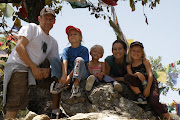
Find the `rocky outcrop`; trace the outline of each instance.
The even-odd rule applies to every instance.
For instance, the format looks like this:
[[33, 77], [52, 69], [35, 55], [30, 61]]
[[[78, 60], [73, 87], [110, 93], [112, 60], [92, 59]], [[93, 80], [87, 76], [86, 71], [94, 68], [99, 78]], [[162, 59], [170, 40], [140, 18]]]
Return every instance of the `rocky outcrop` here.
[[[58, 120], [141, 120], [139, 119], [130, 119], [127, 117], [121, 116], [116, 114], [116, 112], [111, 110], [105, 110], [100, 113], [98, 112], [84, 113], [77, 113], [76, 115], [66, 118], [62, 118]], [[26, 116], [25, 118], [21, 118], [18, 120], [50, 120], [50, 118], [46, 115], [44, 114], [38, 115], [35, 113], [30, 111]], [[171, 114], [172, 120], [179, 120], [179, 116], [175, 114]], [[147, 120], [153, 120], [156, 118], [154, 117], [153, 117], [150, 119]]]
[[[76, 115], [78, 113], [85, 113], [96, 112], [101, 113], [101, 112], [106, 110], [111, 111], [113, 111], [113, 114], [120, 115], [118, 116], [125, 117], [130, 119], [134, 118], [139, 119], [155, 119], [154, 114], [151, 109], [144, 109], [148, 107], [144, 107], [146, 106], [141, 107], [131, 101], [133, 99], [134, 95], [127, 85], [123, 84], [122, 83], [123, 88], [123, 92], [122, 93], [118, 93], [118, 92], [114, 90], [113, 85], [110, 83], [102, 83], [99, 85], [95, 87], [93, 87], [92, 91], [88, 92], [84, 91], [84, 89], [85, 83], [82, 82], [80, 86], [81, 86], [81, 90], [82, 96], [78, 98], [74, 98], [70, 99], [69, 98], [71, 94], [70, 89], [62, 92], [61, 97], [61, 105], [66, 113], [71, 116], [74, 115]], [[150, 105], [145, 105], [148, 106]]]
[[[122, 93], [118, 93], [118, 92], [114, 90], [113, 85], [110, 83], [101, 83], [97, 86], [93, 87], [91, 91], [89, 92], [85, 91], [84, 86], [85, 88], [85, 82], [87, 81], [82, 81], [80, 84], [80, 90], [82, 94], [81, 97], [76, 98], [76, 97], [70, 99], [71, 93], [71, 87], [67, 88], [67, 90], [63, 91], [61, 94], [61, 101], [60, 103], [61, 107], [65, 113], [69, 116], [74, 116], [67, 119], [70, 119], [68, 120], [74, 119], [80, 115], [81, 117], [86, 116], [87, 120], [93, 116], [106, 118], [106, 117], [110, 116], [115, 119], [115, 118], [134, 119], [145, 119], [156, 120], [157, 118], [153, 112], [150, 106], [150, 104], [140, 106], [132, 102], [132, 100], [135, 96], [134, 94], [127, 85], [122, 83], [123, 88], [123, 92]], [[35, 112], [40, 115], [41, 114], [45, 114], [50, 115], [51, 111], [52, 102], [51, 99], [51, 94], [49, 93], [49, 89], [48, 86], [45, 90], [45, 88], [31, 88], [30, 100], [28, 109]], [[43, 81], [40, 82], [44, 83]]]

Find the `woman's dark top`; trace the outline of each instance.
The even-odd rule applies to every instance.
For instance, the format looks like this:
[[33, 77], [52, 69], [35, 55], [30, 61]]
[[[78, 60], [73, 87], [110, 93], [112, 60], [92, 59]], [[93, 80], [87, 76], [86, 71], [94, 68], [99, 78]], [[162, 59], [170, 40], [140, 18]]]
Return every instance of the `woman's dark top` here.
[[108, 64], [110, 68], [110, 72], [109, 76], [114, 77], [124, 77], [125, 74], [127, 74], [127, 69], [126, 68], [127, 64], [126, 59], [126, 54], [124, 57], [123, 63], [120, 65], [117, 64], [113, 55], [106, 57], [106, 59], [105, 59]]

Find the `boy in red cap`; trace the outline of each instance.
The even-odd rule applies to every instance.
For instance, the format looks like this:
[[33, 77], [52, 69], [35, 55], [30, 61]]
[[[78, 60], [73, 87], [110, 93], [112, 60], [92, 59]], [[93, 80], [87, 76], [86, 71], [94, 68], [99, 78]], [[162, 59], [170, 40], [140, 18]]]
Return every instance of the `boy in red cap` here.
[[[67, 84], [72, 83], [72, 93], [70, 97], [70, 99], [73, 99], [75, 97], [79, 97], [81, 96], [81, 92], [79, 84], [81, 81], [82, 80], [86, 80], [89, 74], [88, 72], [88, 68], [87, 64], [89, 61], [89, 53], [88, 49], [84, 46], [81, 45], [82, 37], [82, 33], [80, 29], [73, 26], [68, 26], [66, 29], [66, 34], [68, 35], [68, 39], [71, 45], [71, 46], [64, 49], [62, 55], [61, 60], [62, 58], [62, 76], [60, 80], [59, 78], [59, 84], [60, 82], [64, 85], [63, 86], [69, 85]], [[51, 92], [53, 95], [53, 102], [53, 109], [57, 111], [59, 110], [59, 96], [60, 98], [59, 92]], [[54, 104], [55, 102], [58, 104]]]

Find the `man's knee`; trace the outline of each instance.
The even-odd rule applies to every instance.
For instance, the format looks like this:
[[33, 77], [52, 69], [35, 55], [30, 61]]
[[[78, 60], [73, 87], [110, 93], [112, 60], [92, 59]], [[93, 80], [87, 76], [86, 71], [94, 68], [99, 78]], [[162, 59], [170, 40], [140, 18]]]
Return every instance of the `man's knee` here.
[[7, 110], [6, 112], [5, 119], [12, 118], [10, 119], [15, 119], [18, 111], [11, 111]]

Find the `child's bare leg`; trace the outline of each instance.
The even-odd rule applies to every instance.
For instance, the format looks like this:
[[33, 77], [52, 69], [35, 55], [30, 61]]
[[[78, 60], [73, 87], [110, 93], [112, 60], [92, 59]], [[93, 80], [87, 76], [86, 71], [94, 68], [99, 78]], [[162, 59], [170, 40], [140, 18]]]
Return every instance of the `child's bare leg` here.
[[161, 115], [163, 116], [163, 117], [168, 120], [171, 120], [170, 114], [169, 113], [165, 113]]
[[57, 109], [59, 109], [60, 95], [61, 94], [52, 94], [52, 104], [53, 102], [52, 106], [52, 110]]
[[132, 90], [136, 95], [142, 92], [140, 90], [138, 87], [130, 86], [130, 87]]
[[73, 84], [75, 85], [79, 85], [79, 81], [76, 77]]
[[17, 114], [17, 111], [8, 111], [8, 109], [5, 116], [5, 120], [6, 119], [10, 118], [15, 119]]

